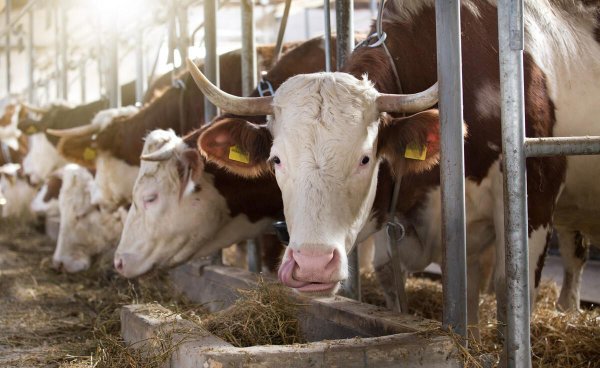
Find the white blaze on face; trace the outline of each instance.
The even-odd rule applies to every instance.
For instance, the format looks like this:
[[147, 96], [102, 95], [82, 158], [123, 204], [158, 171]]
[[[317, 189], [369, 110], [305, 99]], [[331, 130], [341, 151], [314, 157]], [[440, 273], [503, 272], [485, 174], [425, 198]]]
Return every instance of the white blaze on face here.
[[181, 263], [206, 246], [226, 222], [230, 220], [228, 207], [224, 198], [214, 187], [212, 176], [204, 172], [204, 165], [196, 150], [188, 148], [184, 142], [171, 131], [155, 130], [146, 137], [143, 156], [160, 150], [166, 154], [163, 160], [156, 162], [142, 161], [138, 176], [133, 189], [133, 200], [125, 223], [124, 230], [115, 257], [115, 267], [125, 277], [135, 277], [147, 272], [156, 266], [167, 267]]
[[60, 227], [57, 245], [53, 258], [54, 268], [63, 269], [69, 272], [77, 272], [87, 269], [90, 265], [92, 256], [103, 252], [115, 246], [123, 226], [120, 211], [106, 211], [96, 206], [92, 205], [90, 193], [93, 188], [93, 178], [87, 169], [74, 164], [69, 164], [64, 168], [63, 181], [59, 197]]
[[37, 184], [42, 183], [44, 179], [48, 177], [52, 172], [66, 164], [66, 160], [60, 156], [57, 150], [48, 140], [44, 132], [30, 135], [29, 150], [23, 161], [23, 169], [25, 174], [29, 176], [32, 183]]
[[306, 286], [290, 285], [309, 292], [330, 291], [337, 287], [337, 282], [347, 277], [347, 254], [351, 249], [360, 230], [367, 221], [376, 190], [378, 161], [376, 154], [376, 143], [379, 121], [379, 114], [376, 108], [377, 92], [367, 80], [359, 80], [347, 74], [338, 73], [297, 76], [290, 79], [278, 90], [274, 100], [274, 114], [269, 123], [274, 140], [271, 152], [271, 159], [274, 164], [276, 178], [282, 192], [286, 219], [291, 238], [290, 243], [282, 262], [282, 269], [293, 266], [292, 257], [298, 266], [294, 271], [294, 277], [303, 280]]

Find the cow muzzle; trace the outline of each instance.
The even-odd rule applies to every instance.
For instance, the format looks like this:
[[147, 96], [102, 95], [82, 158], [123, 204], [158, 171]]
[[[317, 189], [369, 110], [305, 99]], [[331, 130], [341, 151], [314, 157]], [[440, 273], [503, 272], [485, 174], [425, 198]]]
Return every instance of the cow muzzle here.
[[296, 249], [288, 248], [282, 264], [278, 272], [278, 277], [283, 284], [305, 294], [312, 296], [331, 296], [338, 290], [340, 281], [344, 280], [346, 276], [342, 268], [342, 256], [338, 250], [331, 245], [313, 245], [300, 247]]

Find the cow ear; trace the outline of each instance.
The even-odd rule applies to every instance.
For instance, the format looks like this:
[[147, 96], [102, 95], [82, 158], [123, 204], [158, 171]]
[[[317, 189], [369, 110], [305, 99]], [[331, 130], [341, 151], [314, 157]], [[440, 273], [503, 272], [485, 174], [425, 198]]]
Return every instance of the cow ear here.
[[428, 110], [408, 117], [398, 118], [385, 118], [379, 131], [378, 140], [378, 154], [389, 162], [395, 173], [419, 173], [429, 170], [439, 162], [440, 146], [440, 119], [438, 110]]
[[178, 154], [177, 168], [180, 180], [180, 184], [179, 197], [180, 199], [184, 196], [202, 189], [199, 185], [199, 180], [204, 170], [204, 163], [197, 150], [195, 149], [186, 148], [184, 151]]
[[268, 160], [273, 139], [266, 126], [254, 124], [239, 118], [225, 118], [214, 123], [203, 131], [198, 138], [198, 147], [201, 153], [210, 161], [238, 175], [245, 177], [257, 177], [271, 170]]

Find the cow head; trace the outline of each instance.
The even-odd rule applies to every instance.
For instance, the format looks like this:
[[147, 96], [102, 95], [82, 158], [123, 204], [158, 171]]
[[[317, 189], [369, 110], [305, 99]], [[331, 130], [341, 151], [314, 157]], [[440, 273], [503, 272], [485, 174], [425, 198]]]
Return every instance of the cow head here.
[[85, 270], [90, 266], [92, 256], [103, 252], [115, 246], [118, 240], [122, 227], [122, 220], [125, 214], [120, 211], [107, 211], [92, 204], [90, 194], [93, 184], [93, 177], [87, 169], [74, 164], [69, 164], [64, 168], [62, 185], [59, 196], [60, 227], [57, 245], [53, 257], [53, 266], [58, 269], [63, 269], [68, 272], [77, 272]]
[[58, 198], [62, 184], [62, 169], [52, 173], [42, 186], [38, 191], [30, 206], [32, 212], [37, 216], [54, 217], [58, 217], [59, 213]]
[[30, 185], [22, 173], [21, 165], [11, 163], [0, 166], [0, 191], [4, 199], [2, 207], [2, 217], [10, 217], [29, 218], [33, 215], [29, 208], [29, 205], [34, 197], [36, 192], [34, 188]]
[[23, 168], [24, 172], [30, 179], [33, 184], [39, 184], [53, 172], [60, 167], [64, 166], [67, 162], [61, 157], [56, 149], [48, 140], [44, 132], [38, 132], [30, 135], [29, 150], [23, 161]]
[[[340, 282], [348, 276], [347, 254], [351, 251], [359, 232], [368, 222], [376, 190], [378, 165], [385, 158], [398, 173], [421, 171], [437, 163], [439, 149], [438, 138], [439, 120], [436, 112], [426, 112], [404, 119], [393, 119], [380, 113], [387, 111], [415, 112], [423, 110], [437, 102], [437, 85], [418, 95], [384, 95], [377, 92], [366, 78], [360, 80], [346, 73], [324, 73], [295, 76], [287, 80], [277, 91], [273, 98], [241, 98], [225, 94], [209, 83], [193, 64], [189, 62], [188, 67], [205, 95], [224, 110], [241, 115], [269, 114], [267, 126], [254, 125], [241, 119], [227, 119], [204, 131], [197, 141], [201, 152], [208, 159], [240, 175], [255, 176], [272, 168], [282, 192], [285, 216], [290, 236], [290, 242], [282, 261], [278, 276], [283, 283], [309, 295], [330, 295], [336, 292]], [[418, 156], [419, 160], [405, 159], [405, 154], [410, 157]]]
[[181, 263], [190, 258], [205, 243], [211, 240], [217, 232], [229, 218], [228, 208], [225, 200], [215, 188], [210, 175], [204, 172], [204, 162], [195, 148], [189, 148], [183, 140], [175, 135], [173, 131], [155, 130], [148, 135], [144, 145], [140, 170], [134, 186], [132, 202], [125, 224], [124, 229], [115, 257], [115, 267], [125, 277], [135, 277], [145, 273], [154, 267], [170, 267]]

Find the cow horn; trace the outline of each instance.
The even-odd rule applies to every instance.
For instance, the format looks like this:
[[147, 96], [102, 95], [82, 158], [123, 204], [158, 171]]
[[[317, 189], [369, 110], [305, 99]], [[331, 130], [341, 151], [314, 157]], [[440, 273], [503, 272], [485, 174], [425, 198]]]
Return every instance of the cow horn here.
[[380, 94], [377, 99], [377, 107], [380, 112], [393, 112], [416, 113], [424, 110], [436, 104], [439, 100], [438, 93], [438, 81], [436, 83], [424, 91], [418, 93], [405, 95], [395, 94]]
[[50, 108], [45, 108], [35, 107], [26, 103], [22, 103], [23, 106], [28, 110], [35, 113], [42, 114], [48, 113], [50, 110]]
[[207, 98], [214, 104], [223, 110], [227, 112], [239, 115], [254, 116], [268, 115], [272, 113], [272, 97], [240, 97], [229, 94], [221, 90], [213, 84], [205, 77], [190, 58], [186, 60], [188, 69], [197, 85]]
[[164, 161], [168, 160], [173, 156], [176, 143], [172, 140], [167, 142], [157, 150], [153, 152], [141, 155], [140, 160], [153, 162]]
[[51, 135], [59, 137], [78, 137], [97, 133], [100, 130], [100, 126], [93, 124], [85, 125], [68, 129], [52, 129], [50, 128], [46, 129], [46, 132]]

